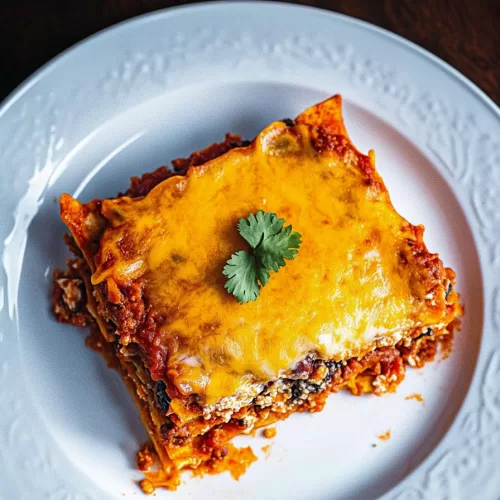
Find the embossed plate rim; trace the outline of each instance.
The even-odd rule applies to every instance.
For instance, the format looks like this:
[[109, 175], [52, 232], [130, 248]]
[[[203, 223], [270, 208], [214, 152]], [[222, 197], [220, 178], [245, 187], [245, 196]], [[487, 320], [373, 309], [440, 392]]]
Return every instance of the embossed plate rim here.
[[[9, 93], [0, 103], [0, 119], [10, 106], [36, 83], [37, 79], [44, 77], [46, 72], [55, 69], [57, 64], [63, 61], [65, 57], [74, 57], [75, 50], [101, 36], [107, 34], [112, 30], [116, 33], [122, 29], [127, 29], [130, 23], [141, 23], [151, 21], [155, 18], [163, 16], [167, 12], [171, 14], [176, 13], [183, 14], [181, 11], [233, 3], [248, 4], [245, 0], [233, 2], [229, 0], [212, 0], [201, 3], [195, 3], [171, 7], [167, 9], [160, 9], [124, 20], [98, 31], [75, 43], [41, 66]], [[301, 9], [305, 11], [314, 11], [341, 19], [345, 22], [354, 24], [396, 41], [419, 53], [423, 57], [450, 73], [475, 93], [500, 116], [500, 108], [486, 92], [450, 64], [433, 53], [414, 42], [384, 28], [363, 20], [340, 13], [316, 7], [285, 3], [286, 7]], [[273, 5], [283, 7], [283, 3], [273, 0], [253, 0], [253, 5]]]

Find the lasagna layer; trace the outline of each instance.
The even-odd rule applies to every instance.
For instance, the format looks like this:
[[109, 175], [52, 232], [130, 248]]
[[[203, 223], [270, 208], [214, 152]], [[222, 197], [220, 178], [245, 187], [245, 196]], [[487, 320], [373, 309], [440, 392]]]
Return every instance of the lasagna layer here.
[[[137, 403], [162, 467], [143, 484], [146, 491], [157, 485], [176, 486], [180, 469], [219, 471], [221, 460], [236, 462], [236, 452], [226, 444], [231, 437], [284, 418], [296, 411], [320, 411], [328, 393], [346, 387], [356, 394], [393, 391], [404, 376], [404, 365], [419, 366], [434, 357], [437, 343], [451, 337], [461, 310], [454, 288], [454, 272], [444, 267], [437, 255], [429, 253], [423, 241], [423, 227], [410, 224], [394, 210], [385, 187], [374, 166], [374, 154], [363, 155], [351, 144], [342, 122], [339, 96], [306, 110], [294, 121], [272, 123], [251, 143], [242, 143], [237, 135], [174, 163], [174, 172], [165, 167], [132, 180], [130, 190], [116, 198], [83, 204], [67, 195], [61, 196], [61, 215], [71, 232], [67, 242], [77, 258], [70, 262], [68, 272], [55, 274], [54, 309], [59, 320], [92, 327], [91, 343], [120, 371]], [[223, 263], [245, 243], [235, 230], [237, 220], [259, 209], [278, 213], [302, 233], [303, 243], [298, 256], [270, 280], [255, 303], [240, 304], [224, 290]], [[154, 463], [148, 447], [139, 454], [141, 469]]]

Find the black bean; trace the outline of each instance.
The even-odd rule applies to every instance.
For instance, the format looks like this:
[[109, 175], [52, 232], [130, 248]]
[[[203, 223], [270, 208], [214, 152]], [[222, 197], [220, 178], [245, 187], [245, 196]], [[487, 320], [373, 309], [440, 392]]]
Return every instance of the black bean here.
[[165, 423], [161, 425], [160, 429], [160, 433], [163, 439], [166, 440], [168, 439], [168, 431], [176, 426], [171, 422], [169, 418], [167, 418]]
[[168, 411], [171, 400], [166, 392], [166, 384], [162, 381], [158, 381], [156, 385], [156, 401], [162, 412], [166, 412]]
[[293, 127], [294, 125], [294, 121], [292, 119], [288, 118], [285, 118], [281, 120], [285, 125], [289, 127]]
[[415, 340], [418, 340], [424, 337], [425, 336], [431, 336], [433, 333], [433, 329], [431, 328], [427, 328], [427, 330], [422, 333], [417, 337], [416, 336]]
[[300, 382], [301, 381], [294, 381], [291, 387], [292, 397], [291, 399], [295, 400], [299, 399], [303, 392]]

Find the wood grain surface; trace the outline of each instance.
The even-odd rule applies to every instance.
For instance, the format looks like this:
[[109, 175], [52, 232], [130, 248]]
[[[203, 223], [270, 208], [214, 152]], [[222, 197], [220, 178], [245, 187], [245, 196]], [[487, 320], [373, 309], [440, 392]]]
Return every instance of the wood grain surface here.
[[[449, 63], [469, 78], [487, 93], [496, 103], [500, 105], [500, 0], [342, 0], [298, 0], [293, 2], [322, 8], [342, 13], [367, 21], [396, 33], [429, 50]], [[131, 17], [166, 7], [194, 2], [159, 0], [30, 0], [6, 0], [0, 4], [0, 101], [33, 72], [52, 58], [75, 43], [100, 30]]]

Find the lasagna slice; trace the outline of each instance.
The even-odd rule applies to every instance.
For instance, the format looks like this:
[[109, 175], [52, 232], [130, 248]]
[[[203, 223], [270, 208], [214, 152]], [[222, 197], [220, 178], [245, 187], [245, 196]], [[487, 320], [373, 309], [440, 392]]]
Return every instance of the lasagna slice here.
[[[177, 487], [180, 470], [217, 472], [232, 464], [235, 476], [254, 458], [250, 450], [237, 450], [228, 443], [233, 437], [285, 418], [296, 411], [320, 412], [329, 393], [346, 387], [355, 394], [392, 392], [403, 379], [406, 365], [419, 367], [433, 358], [440, 343], [448, 347], [462, 311], [454, 285], [454, 273], [425, 247], [423, 226], [414, 226], [396, 212], [374, 163], [374, 153], [362, 154], [351, 143], [342, 120], [340, 95], [307, 109], [294, 120], [274, 121], [250, 143], [243, 143], [238, 136], [226, 136], [226, 140], [174, 163], [173, 171], [164, 167], [133, 180], [128, 192], [115, 198], [82, 203], [66, 194], [61, 196], [61, 215], [71, 234], [65, 239], [75, 255], [67, 271], [55, 273], [54, 310], [59, 320], [91, 328], [89, 343], [106, 357], [109, 364], [118, 369], [136, 402], [152, 442], [138, 453], [138, 466], [147, 473], [142, 488], [148, 493], [158, 486]], [[255, 301], [241, 304], [225, 288], [224, 265], [233, 253], [247, 245], [236, 229], [238, 220], [260, 210], [276, 213], [303, 235], [298, 255], [272, 276]]]

